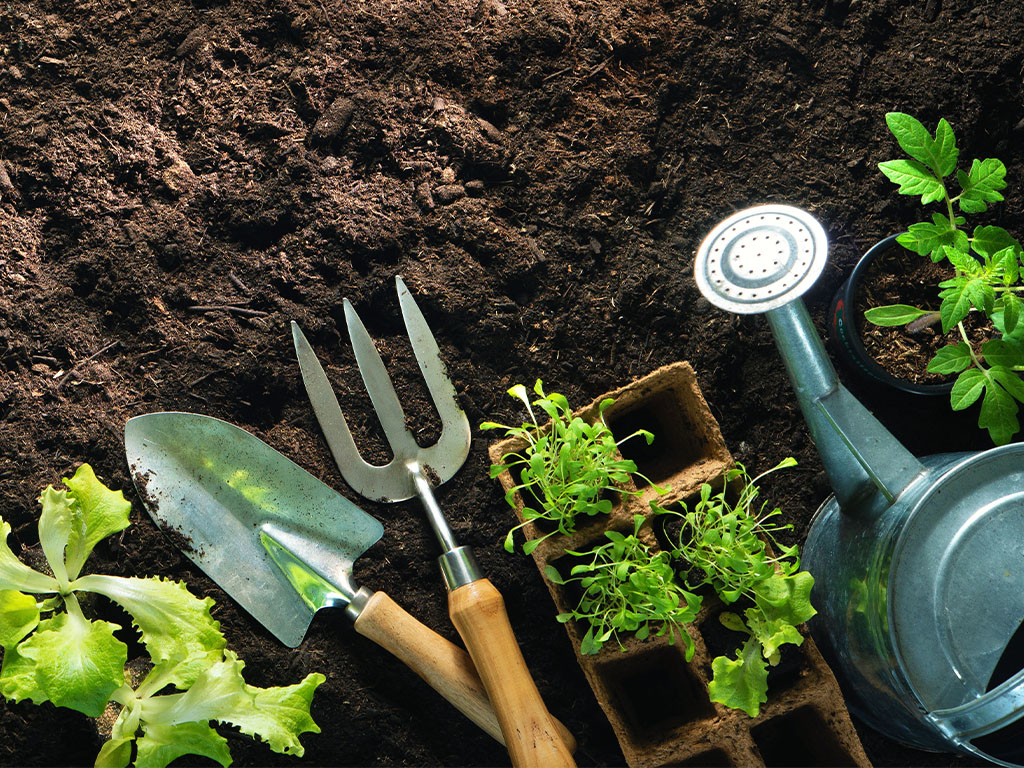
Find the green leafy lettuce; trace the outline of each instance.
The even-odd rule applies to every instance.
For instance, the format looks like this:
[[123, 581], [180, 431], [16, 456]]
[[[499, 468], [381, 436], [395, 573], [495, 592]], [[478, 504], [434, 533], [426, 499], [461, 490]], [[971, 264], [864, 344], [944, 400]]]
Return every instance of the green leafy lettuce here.
[[[228, 650], [218, 622], [209, 614], [214, 600], [194, 597], [182, 583], [155, 578], [132, 578], [80, 573], [97, 542], [128, 527], [130, 505], [121, 492], [106, 488], [86, 463], [61, 488], [47, 487], [40, 496], [39, 542], [52, 575], [41, 573], [20, 562], [6, 542], [12, 528], [0, 518], [0, 646], [3, 650], [0, 694], [12, 701], [48, 702], [98, 718], [111, 703], [120, 709], [109, 740], [97, 756], [96, 765], [122, 768], [134, 760], [136, 766], [164, 766], [184, 754], [203, 755], [227, 767], [232, 762], [227, 743], [210, 723], [234, 725], [247, 735], [261, 738], [276, 752], [302, 756], [299, 734], [319, 731], [309, 712], [313, 692], [325, 676], [312, 673], [297, 685], [263, 689], [248, 685], [242, 676], [243, 662]], [[129, 647], [116, 636], [120, 625], [86, 617], [87, 593], [102, 595], [126, 610], [148, 654], [149, 672], [134, 689], [125, 670]]]
[[[799, 568], [798, 547], [780, 545], [774, 534], [792, 527], [776, 522], [782, 510], [762, 505], [758, 511], [752, 507], [759, 492], [755, 482], [771, 472], [797, 464], [791, 457], [765, 473], [751, 480], [742, 464], [726, 473], [722, 490], [714, 495], [710, 484], [704, 484], [694, 508], [668, 509], [654, 507], [658, 514], [681, 519], [682, 525], [670, 551], [687, 569], [687, 585], [694, 590], [710, 585], [725, 605], [745, 605], [742, 613], [723, 611], [718, 618], [725, 628], [748, 635], [733, 657], [719, 656], [712, 661], [713, 678], [709, 685], [710, 699], [757, 717], [760, 705], [767, 701], [768, 669], [781, 661], [781, 645], [801, 645], [804, 638], [797, 627], [817, 613], [809, 599], [814, 577]], [[737, 498], [730, 489], [731, 484], [739, 487]]]

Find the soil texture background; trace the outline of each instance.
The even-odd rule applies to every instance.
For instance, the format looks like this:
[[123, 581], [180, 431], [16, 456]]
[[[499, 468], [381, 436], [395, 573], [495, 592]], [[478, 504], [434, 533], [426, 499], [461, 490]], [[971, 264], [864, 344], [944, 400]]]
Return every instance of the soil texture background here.
[[[429, 445], [439, 430], [404, 334], [393, 283], [402, 274], [431, 324], [475, 436], [468, 461], [438, 495], [460, 543], [474, 546], [482, 567], [503, 594], [521, 646], [549, 708], [577, 735], [581, 765], [621, 765], [623, 756], [578, 666], [534, 563], [501, 547], [515, 517], [489, 476], [483, 420], [522, 421], [507, 387], [540, 379], [578, 405], [671, 361], [689, 360], [734, 457], [758, 472], [793, 454], [800, 466], [767, 482], [764, 495], [784, 509], [798, 543], [829, 487], [763, 318], [720, 313], [699, 296], [692, 275], [693, 254], [705, 233], [734, 210], [769, 201], [811, 210], [830, 234], [830, 262], [806, 301], [823, 335], [828, 301], [864, 249], [919, 218], [912, 199], [898, 198], [876, 164], [900, 155], [882, 119], [890, 109], [953, 122], [964, 157], [1000, 157], [1009, 168], [1007, 201], [988, 216], [1020, 236], [1024, 210], [1020, 204], [1024, 5], [990, 0], [688, 0], [404, 0], [9, 1], [0, 4], [0, 515], [14, 527], [8, 543], [18, 555], [37, 551], [37, 494], [84, 462], [133, 501], [132, 527], [97, 550], [90, 567], [110, 574], [172, 577], [217, 600], [215, 614], [255, 685], [286, 685], [315, 670], [328, 674], [312, 708], [323, 733], [307, 735], [301, 763], [227, 731], [237, 765], [502, 765], [508, 755], [405, 668], [355, 632], [338, 612], [318, 615], [300, 649], [285, 649], [180, 554], [145, 514], [125, 462], [122, 431], [129, 416], [178, 409], [217, 416], [251, 431], [381, 519], [386, 535], [355, 566], [359, 583], [386, 592], [419, 619], [454, 641], [432, 535], [416, 502], [385, 506], [360, 501], [340, 478], [301, 386], [288, 324], [299, 321], [322, 359], [367, 458], [387, 457], [344, 332], [343, 298], [351, 299], [381, 349], [418, 440]], [[101, 743], [78, 713], [27, 703], [0, 705], [0, 765], [90, 765]], [[907, 447], [919, 454], [987, 447], [970, 417], [952, 419], [943, 403], [906, 405], [841, 373]], [[971, 760], [907, 750], [863, 727], [865, 747], [877, 765], [963, 765]]]

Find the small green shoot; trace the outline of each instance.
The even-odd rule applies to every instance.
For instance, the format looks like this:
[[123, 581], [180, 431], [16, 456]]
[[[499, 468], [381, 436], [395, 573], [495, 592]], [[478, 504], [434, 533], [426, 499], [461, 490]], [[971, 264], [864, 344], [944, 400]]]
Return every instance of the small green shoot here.
[[[757, 717], [760, 704], [766, 702], [768, 667], [780, 663], [780, 646], [789, 643], [800, 645], [804, 639], [796, 627], [817, 613], [809, 601], [813, 578], [808, 572], [799, 572], [798, 547], [780, 545], [774, 535], [792, 527], [778, 522], [782, 510], [764, 504], [756, 512], [753, 505], [759, 493], [756, 483], [768, 474], [797, 463], [790, 457], [752, 480], [741, 463], [726, 473], [722, 490], [714, 495], [710, 484], [703, 484], [695, 509], [669, 510], [654, 506], [657, 514], [681, 519], [682, 525], [670, 551], [686, 569], [686, 587], [693, 590], [709, 585], [727, 606], [742, 601], [744, 615], [724, 610], [719, 619], [725, 627], [749, 636], [733, 659], [722, 655], [712, 661], [713, 679], [709, 685], [710, 699]], [[731, 502], [730, 484], [741, 484], [736, 503]]]
[[[510, 452], [489, 470], [492, 479], [507, 470], [517, 483], [505, 493], [506, 502], [515, 509], [515, 494], [520, 493], [525, 503], [522, 515], [524, 522], [509, 531], [504, 542], [505, 549], [512, 553], [514, 532], [531, 522], [545, 521], [554, 528], [542, 536], [525, 542], [522, 550], [528, 555], [545, 539], [557, 533], [569, 535], [575, 532], [578, 518], [610, 513], [613, 505], [609, 494], [637, 494], [622, 487], [637, 470], [635, 462], [619, 457], [617, 448], [624, 440], [642, 436], [649, 445], [655, 437], [647, 430], [639, 430], [617, 442], [604, 421], [604, 411], [615, 401], [609, 397], [599, 404], [597, 421], [593, 425], [574, 415], [565, 397], [557, 393], [546, 394], [539, 378], [533, 387], [538, 398], [531, 403], [525, 385], [514, 385], [507, 393], [525, 404], [531, 420], [515, 427], [489, 422], [481, 423], [481, 430], [504, 429], [506, 436], [519, 438], [526, 444], [522, 452]], [[534, 406], [543, 411], [551, 421], [542, 426], [538, 423]], [[668, 490], [650, 484], [660, 492]]]
[[[940, 313], [943, 334], [957, 328], [960, 340], [940, 349], [926, 367], [928, 371], [940, 374], [958, 374], [951, 393], [951, 409], [962, 410], [981, 400], [977, 426], [986, 429], [996, 446], [1007, 443], [1019, 431], [1018, 402], [1024, 402], [1024, 384], [1018, 372], [1024, 371], [1024, 322], [1019, 322], [1022, 313], [1021, 244], [1002, 227], [985, 225], [966, 230], [966, 218], [956, 212], [971, 214], [986, 212], [989, 204], [1003, 200], [1006, 168], [998, 159], [973, 160], [968, 170], [957, 170], [959, 153], [951, 125], [940, 119], [934, 136], [915, 117], [895, 112], [886, 115], [887, 126], [910, 158], [883, 162], [879, 169], [898, 186], [898, 194], [920, 196], [922, 205], [938, 202], [944, 212], [932, 212], [931, 221], [917, 223], [897, 237], [897, 242], [913, 252], [950, 265], [954, 276], [939, 283]], [[895, 305], [870, 309], [864, 314], [869, 321], [882, 326], [903, 326], [927, 315], [929, 311], [906, 305]], [[964, 321], [970, 312], [982, 313], [1001, 336], [978, 344], [969, 337]], [[953, 196], [945, 180], [955, 172], [960, 192]]]
[[701, 598], [684, 588], [676, 579], [669, 552], [653, 552], [638, 536], [646, 517], [635, 515], [632, 535], [610, 530], [604, 534], [610, 540], [586, 552], [566, 551], [568, 555], [590, 559], [572, 567], [567, 579], [552, 565], [546, 566], [545, 573], [552, 582], [563, 585], [577, 582], [584, 592], [574, 610], [557, 615], [558, 622], [581, 621], [589, 625], [579, 650], [586, 655], [595, 654], [612, 638], [624, 649], [621, 634], [632, 633], [639, 639], [668, 635], [669, 643], [674, 643], [677, 634], [684, 644], [686, 660], [691, 660], [695, 644], [684, 626], [694, 620], [701, 605]]

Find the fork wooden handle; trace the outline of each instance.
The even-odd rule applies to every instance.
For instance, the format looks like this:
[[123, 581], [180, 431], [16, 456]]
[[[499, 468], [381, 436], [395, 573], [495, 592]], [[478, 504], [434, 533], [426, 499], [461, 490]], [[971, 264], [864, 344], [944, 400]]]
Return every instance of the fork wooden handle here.
[[[383, 592], [376, 592], [367, 602], [354, 623], [355, 630], [394, 655], [482, 729], [502, 744], [506, 743], [496, 714], [470, 656], [463, 650], [417, 620]], [[575, 740], [562, 723], [552, 718], [557, 730], [571, 751], [575, 751]]]
[[517, 768], [557, 768], [561, 766], [575, 766], [569, 746], [559, 732], [543, 701], [526, 665], [510, 624], [501, 593], [486, 579], [479, 579], [451, 591], [449, 595], [449, 611], [451, 620], [463, 639], [493, 705], [513, 764]]

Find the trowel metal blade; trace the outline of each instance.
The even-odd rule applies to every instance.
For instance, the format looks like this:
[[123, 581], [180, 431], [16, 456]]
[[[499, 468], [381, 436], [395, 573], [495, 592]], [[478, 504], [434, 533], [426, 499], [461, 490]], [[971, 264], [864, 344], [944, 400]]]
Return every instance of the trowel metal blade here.
[[379, 522], [255, 436], [225, 421], [192, 413], [157, 413], [131, 418], [125, 426], [125, 443], [128, 464], [139, 493], [151, 517], [194, 563], [289, 648], [301, 643], [316, 608], [298, 594], [268, 552], [259, 535], [266, 525], [289, 532], [292, 549], [305, 541], [316, 554], [317, 570], [334, 585], [348, 585], [353, 562], [382, 536], [383, 529]]

